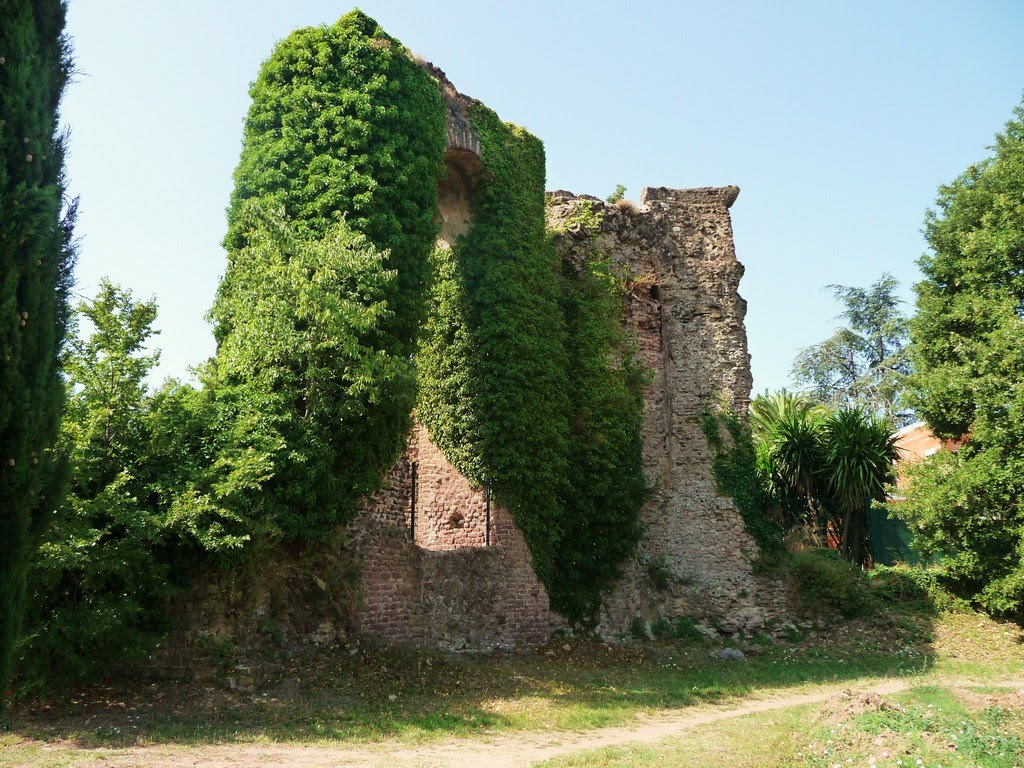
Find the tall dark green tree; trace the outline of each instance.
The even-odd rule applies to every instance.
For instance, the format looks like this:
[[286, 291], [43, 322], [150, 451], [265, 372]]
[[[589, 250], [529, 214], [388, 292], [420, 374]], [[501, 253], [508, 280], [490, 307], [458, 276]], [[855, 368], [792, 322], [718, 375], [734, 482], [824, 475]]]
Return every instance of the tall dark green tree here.
[[952, 183], [940, 188], [936, 208], [927, 214], [924, 231], [932, 251], [919, 261], [924, 278], [917, 286], [917, 313], [911, 324], [911, 352], [915, 371], [909, 383], [912, 404], [940, 438], [969, 438], [956, 454], [944, 450], [915, 467], [906, 501], [893, 509], [910, 521], [923, 554], [944, 553], [942, 564], [952, 585], [995, 613], [1024, 614], [1024, 103], [996, 139], [993, 156], [970, 167]]
[[896, 294], [899, 283], [892, 275], [885, 273], [868, 288], [833, 285], [827, 287], [845, 308], [839, 317], [844, 323], [830, 338], [801, 351], [793, 365], [792, 376], [795, 382], [808, 390], [809, 394], [821, 403], [836, 406], [864, 407], [884, 414], [895, 422], [903, 421], [908, 412], [900, 396], [902, 380], [909, 371], [905, 348], [907, 341], [907, 318], [900, 306], [902, 302]]
[[12, 653], [23, 609], [26, 570], [34, 544], [53, 516], [61, 494], [65, 462], [53, 447], [58, 431], [64, 392], [59, 373], [59, 358], [68, 320], [67, 300], [73, 257], [71, 230], [74, 206], [64, 206], [63, 139], [58, 130], [58, 107], [71, 70], [70, 47], [64, 33], [65, 5], [57, 0], [0, 0], [0, 261], [0, 709], [11, 667]]

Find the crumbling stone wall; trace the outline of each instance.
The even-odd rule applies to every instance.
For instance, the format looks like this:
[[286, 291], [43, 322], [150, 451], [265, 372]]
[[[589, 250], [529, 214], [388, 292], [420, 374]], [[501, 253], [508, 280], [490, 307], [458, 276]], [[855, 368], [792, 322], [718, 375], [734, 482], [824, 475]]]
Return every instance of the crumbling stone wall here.
[[[652, 375], [644, 396], [644, 467], [652, 492], [641, 514], [646, 533], [618, 585], [604, 599], [600, 631], [608, 637], [627, 635], [636, 624], [685, 616], [700, 618], [726, 632], [756, 628], [787, 611], [788, 587], [782, 579], [754, 575], [751, 565], [759, 553], [732, 500], [716, 492], [711, 453], [699, 421], [705, 408], [724, 407], [745, 418], [752, 387], [744, 324], [746, 307], [737, 290], [744, 270], [735, 255], [729, 210], [740, 191], [735, 187], [690, 189], [647, 188], [639, 206], [609, 205], [594, 197], [558, 192], [549, 194], [549, 221], [571, 258], [591, 258], [590, 235], [570, 225], [584, 202], [601, 213], [599, 252], [611, 259], [626, 288], [624, 319], [634, 334], [638, 354]], [[347, 531], [348, 546], [327, 568], [333, 574], [331, 595], [317, 594], [280, 578], [252, 587], [247, 599], [227, 605], [224, 586], [210, 581], [194, 601], [179, 608], [179, 628], [153, 662], [180, 672], [208, 653], [209, 643], [274, 633], [276, 642], [325, 644], [338, 642], [353, 629], [391, 641], [455, 650], [476, 650], [541, 643], [562, 621], [550, 611], [546, 592], [534, 573], [528, 546], [505, 509], [491, 508], [490, 546], [486, 546], [486, 492], [458, 473], [419, 424], [380, 491], [368, 500]], [[448, 247], [471, 226], [471, 197], [475, 175], [480, 169], [480, 146], [467, 117], [472, 100], [459, 93], [438, 68], [422, 64], [437, 80], [447, 106], [446, 176], [439, 185], [439, 247]], [[285, 553], [279, 572], [302, 572]], [[416, 468], [415, 535], [412, 526], [413, 464]], [[355, 574], [351, 591], [347, 579], [338, 575]]]
[[652, 375], [645, 394], [644, 463], [652, 494], [641, 513], [646, 533], [619, 586], [605, 600], [601, 630], [608, 635], [626, 633], [638, 618], [647, 624], [659, 618], [702, 617], [725, 631], [759, 628], [767, 619], [784, 611], [788, 596], [787, 586], [779, 580], [755, 577], [750, 566], [759, 553], [731, 499], [717, 493], [710, 450], [699, 420], [705, 409], [724, 407], [745, 418], [752, 386], [744, 323], [746, 307], [737, 290], [744, 269], [735, 255], [729, 210], [740, 192], [736, 187], [689, 189], [647, 188], [642, 192], [640, 209], [628, 204], [608, 205], [593, 197], [556, 192], [549, 195], [549, 221], [565, 248], [589, 252], [588, 234], [567, 226], [585, 203], [602, 215], [597, 247], [622, 277], [627, 290], [625, 317], [635, 336], [639, 355]]
[[[559, 192], [549, 194], [549, 223], [568, 247], [570, 257], [589, 257], [588, 233], [566, 228], [584, 202], [602, 212], [599, 251], [610, 259], [627, 287], [625, 319], [635, 335], [638, 353], [653, 376], [645, 392], [644, 463], [652, 494], [641, 512], [646, 533], [621, 582], [604, 601], [601, 630], [607, 636], [626, 635], [636, 623], [683, 616], [702, 618], [726, 632], [761, 627], [767, 619], [785, 613], [789, 589], [781, 579], [754, 576], [751, 565], [759, 553], [731, 499], [717, 493], [710, 450], [699, 420], [705, 408], [724, 407], [745, 418], [752, 386], [744, 323], [746, 307], [737, 290], [744, 269], [736, 258], [729, 211], [740, 191], [735, 187], [690, 189], [647, 188], [638, 207], [606, 204], [596, 198]], [[492, 509], [492, 549], [480, 549], [485, 501], [482, 489], [474, 488], [449, 464], [420, 425], [384, 490], [353, 526], [363, 544], [363, 600], [359, 623], [361, 629], [392, 639], [450, 648], [480, 648], [543, 640], [558, 620], [548, 610], [544, 589], [533, 574], [527, 547], [505, 510]], [[457, 91], [438, 68], [424, 64], [438, 80], [448, 108], [447, 178], [439, 186], [442, 248], [468, 229], [473, 174], [479, 170], [479, 144], [466, 117], [472, 101]], [[411, 463], [416, 461], [418, 478], [416, 540], [409, 538]]]

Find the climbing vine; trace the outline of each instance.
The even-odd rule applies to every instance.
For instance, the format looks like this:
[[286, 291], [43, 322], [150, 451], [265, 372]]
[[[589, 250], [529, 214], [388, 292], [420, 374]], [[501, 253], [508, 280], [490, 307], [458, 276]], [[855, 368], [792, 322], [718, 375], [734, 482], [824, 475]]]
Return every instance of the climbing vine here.
[[562, 505], [567, 483], [568, 380], [566, 370], [565, 333], [556, 278], [559, 260], [545, 233], [544, 154], [541, 142], [523, 129], [503, 123], [492, 110], [476, 104], [469, 115], [480, 142], [483, 168], [477, 179], [473, 202], [473, 226], [451, 251], [440, 249], [435, 252], [437, 270], [431, 318], [419, 358], [420, 388], [418, 413], [439, 446], [459, 470], [475, 482], [489, 481], [496, 501], [509, 508], [529, 544], [538, 576], [550, 585], [563, 533]]
[[564, 507], [564, 529], [557, 562], [557, 577], [549, 587], [554, 604], [565, 606], [571, 616], [589, 617], [597, 615], [601, 593], [621, 576], [621, 565], [633, 551], [642, 533], [638, 512], [648, 492], [642, 465], [643, 388], [647, 373], [635, 355], [634, 345], [624, 330], [622, 282], [596, 244], [601, 217], [585, 202], [578, 220], [586, 236], [585, 247], [562, 254], [560, 281], [563, 313], [566, 323], [568, 377], [572, 394], [567, 445], [569, 456], [569, 485]]
[[547, 588], [553, 607], [574, 622], [587, 623], [596, 617], [602, 591], [613, 582], [639, 537], [638, 511], [646, 490], [641, 469], [642, 379], [621, 329], [621, 294], [607, 263], [596, 257], [575, 265], [560, 257], [545, 230], [544, 157], [541, 142], [522, 129], [502, 123], [492, 111], [478, 104], [469, 115], [480, 140], [483, 167], [474, 189], [472, 229], [453, 248], [434, 251], [435, 279], [427, 331], [419, 356], [419, 414], [435, 441], [457, 468], [475, 482], [489, 481], [496, 500], [509, 509], [530, 546], [536, 572]]
[[[353, 232], [364, 234], [376, 248], [387, 252], [384, 266], [397, 272], [397, 290], [388, 301], [393, 314], [379, 341], [389, 351], [413, 352], [423, 313], [430, 254], [437, 232], [437, 181], [443, 173], [443, 156], [446, 140], [445, 111], [436, 82], [413, 60], [408, 51], [362, 11], [351, 11], [333, 25], [298, 29], [276, 47], [250, 89], [252, 103], [245, 123], [243, 145], [228, 212], [229, 230], [224, 242], [230, 253], [243, 248], [252, 225], [245, 215], [245, 201], [258, 199], [266, 211], [281, 210], [298, 237], [320, 238], [343, 217]], [[218, 340], [230, 331], [230, 324], [218, 323]]]
[[756, 454], [754, 441], [749, 427], [732, 412], [706, 409], [701, 416], [701, 426], [713, 455], [713, 468], [718, 492], [731, 497], [740, 513], [746, 529], [760, 548], [759, 564], [766, 566], [776, 564], [784, 557], [783, 529], [766, 515], [768, 501], [759, 481], [756, 469]]
[[252, 99], [228, 214], [228, 268], [211, 311], [219, 353], [204, 377], [222, 419], [215, 482], [193, 494], [202, 501], [218, 497], [217, 489], [241, 487], [240, 512], [270, 521], [277, 532], [289, 539], [318, 538], [353, 516], [358, 500], [376, 489], [404, 445], [417, 395], [413, 354], [424, 313], [430, 258], [437, 231], [437, 183], [444, 170], [445, 110], [436, 82], [372, 18], [354, 10], [333, 25], [297, 30], [276, 47], [251, 88]]

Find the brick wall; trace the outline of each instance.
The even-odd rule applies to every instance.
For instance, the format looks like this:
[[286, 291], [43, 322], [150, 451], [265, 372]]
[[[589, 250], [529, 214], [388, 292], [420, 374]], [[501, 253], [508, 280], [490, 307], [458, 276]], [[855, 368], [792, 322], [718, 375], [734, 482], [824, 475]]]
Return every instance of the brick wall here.
[[[360, 631], [394, 641], [453, 650], [480, 650], [545, 642], [557, 620], [548, 609], [547, 593], [535, 575], [527, 545], [504, 508], [494, 505], [491, 510], [491, 546], [485, 546], [486, 490], [472, 485], [447, 461], [420, 424], [415, 425], [407, 449], [389, 476], [386, 486], [366, 506], [348, 529], [360, 561], [361, 597], [355, 623]], [[413, 461], [417, 465], [415, 543], [410, 530]]]

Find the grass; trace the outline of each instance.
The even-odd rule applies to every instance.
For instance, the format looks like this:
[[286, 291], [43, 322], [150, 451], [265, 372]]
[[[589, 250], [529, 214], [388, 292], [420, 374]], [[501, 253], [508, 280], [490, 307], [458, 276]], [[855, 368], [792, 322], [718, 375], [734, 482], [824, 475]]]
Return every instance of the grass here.
[[[827, 684], [904, 676], [914, 685], [940, 686], [944, 676], [967, 676], [980, 685], [1017, 674], [1024, 676], [1019, 627], [968, 613], [932, 616], [897, 611], [848, 622], [780, 645], [748, 643], [738, 646], [752, 653], [745, 663], [711, 658], [712, 647], [696, 641], [665, 640], [614, 647], [591, 641], [560, 641], [537, 651], [473, 656], [458, 656], [362, 646], [342, 647], [289, 661], [276, 682], [251, 694], [216, 686], [167, 681], [111, 680], [44, 701], [23, 702], [12, 711], [11, 732], [0, 736], [0, 766], [55, 766], [88, 763], [109, 749], [149, 745], [192, 745], [277, 742], [312, 744], [421, 743], [504, 732], [577, 731], [634, 723], [637, 717], [681, 710], [694, 705], [813, 690]], [[701, 737], [664, 745], [614, 750], [560, 762], [550, 765], [804, 765], [832, 767], [797, 754], [800, 744], [822, 740], [830, 727], [815, 722], [813, 711], [784, 711], [704, 728]], [[829, 737], [853, 760], [867, 749], [860, 733], [884, 727], [869, 719]], [[989, 732], [1014, 737], [1016, 720], [993, 721], [988, 715], [970, 715]], [[755, 762], [756, 750], [766, 750], [791, 762]], [[910, 696], [938, 696], [941, 688], [919, 688]], [[907, 720], [907, 733], [920, 727], [920, 720]], [[768, 730], [753, 737], [751, 722]], [[910, 740], [909, 749], [933, 748]]]
[[1024, 713], [1019, 692], [990, 695], [982, 706], [975, 688], [956, 690], [934, 685], [918, 687], [891, 697], [842, 697], [824, 709], [806, 706], [775, 713], [755, 715], [700, 728], [652, 746], [641, 745], [594, 750], [540, 763], [537, 768], [606, 768], [692, 765], [710, 768], [741, 766], [832, 768], [850, 766], [884, 768], [1011, 768], [1024, 762]]

